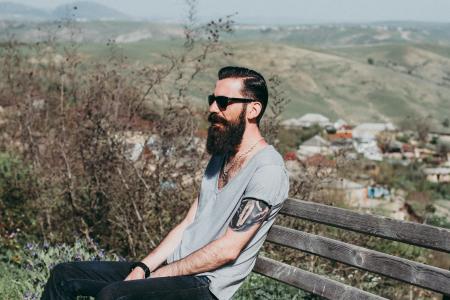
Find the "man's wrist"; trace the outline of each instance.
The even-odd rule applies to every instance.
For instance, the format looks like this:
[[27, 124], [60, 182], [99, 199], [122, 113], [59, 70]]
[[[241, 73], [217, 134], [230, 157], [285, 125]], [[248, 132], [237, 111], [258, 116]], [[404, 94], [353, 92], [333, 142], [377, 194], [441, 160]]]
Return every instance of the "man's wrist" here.
[[134, 270], [134, 269], [138, 267], [143, 270], [145, 275], [144, 278], [146, 278], [150, 277], [151, 272], [147, 265], [145, 263], [141, 262], [136, 262], [131, 265], [131, 267], [130, 272]]

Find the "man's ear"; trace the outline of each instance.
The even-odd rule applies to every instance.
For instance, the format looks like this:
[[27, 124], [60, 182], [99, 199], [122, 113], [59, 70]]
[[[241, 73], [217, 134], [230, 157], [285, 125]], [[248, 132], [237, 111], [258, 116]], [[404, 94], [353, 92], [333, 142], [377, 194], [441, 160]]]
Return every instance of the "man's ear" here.
[[247, 110], [247, 118], [250, 119], [256, 119], [259, 115], [261, 112], [262, 108], [262, 104], [259, 102], [254, 101], [256, 102], [251, 102], [249, 107]]

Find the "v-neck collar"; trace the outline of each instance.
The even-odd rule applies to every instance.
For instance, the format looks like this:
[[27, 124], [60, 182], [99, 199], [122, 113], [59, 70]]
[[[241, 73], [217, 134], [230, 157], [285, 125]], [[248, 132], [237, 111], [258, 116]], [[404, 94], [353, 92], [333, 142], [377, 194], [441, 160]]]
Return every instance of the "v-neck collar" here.
[[222, 169], [224, 166], [226, 156], [224, 154], [221, 159], [220, 168], [216, 175], [215, 180], [215, 190], [216, 194], [218, 194], [225, 190], [225, 189], [235, 181], [235, 179], [241, 175], [245, 169], [249, 167], [250, 165], [259, 154], [272, 147], [272, 145], [268, 144], [253, 155], [239, 170], [223, 187], [219, 189], [218, 184], [219, 184], [219, 180]]

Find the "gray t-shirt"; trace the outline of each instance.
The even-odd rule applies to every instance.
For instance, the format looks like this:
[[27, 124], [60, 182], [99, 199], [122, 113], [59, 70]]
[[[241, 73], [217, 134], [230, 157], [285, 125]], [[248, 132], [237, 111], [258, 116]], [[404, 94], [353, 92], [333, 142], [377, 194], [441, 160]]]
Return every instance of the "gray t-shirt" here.
[[229, 182], [219, 191], [218, 186], [218, 179], [221, 168], [224, 162], [224, 156], [213, 156], [206, 169], [202, 181], [197, 211], [193, 223], [184, 230], [181, 242], [171, 256], [167, 259], [168, 263], [181, 259], [219, 238], [225, 233], [233, 216], [239, 207], [241, 200], [245, 198], [253, 198], [265, 201], [271, 206], [270, 214], [236, 260], [209, 272], [198, 274], [207, 276], [210, 280], [210, 291], [219, 299], [230, 299], [251, 271], [255, 263], [259, 249], [262, 245], [273, 222], [284, 201], [288, 197], [289, 181], [287, 172], [282, 157], [273, 147], [269, 145], [257, 152]]

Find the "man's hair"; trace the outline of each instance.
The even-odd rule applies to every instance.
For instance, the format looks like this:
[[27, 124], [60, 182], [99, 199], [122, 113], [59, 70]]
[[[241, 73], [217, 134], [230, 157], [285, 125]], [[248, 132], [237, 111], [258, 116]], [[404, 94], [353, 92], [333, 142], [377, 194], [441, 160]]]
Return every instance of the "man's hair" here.
[[265, 79], [261, 74], [253, 70], [242, 67], [231, 66], [227, 66], [219, 70], [218, 75], [219, 80], [230, 78], [234, 78], [243, 79], [243, 87], [240, 93], [245, 97], [256, 100], [262, 104], [262, 109], [260, 113], [256, 119], [258, 126], [265, 111], [268, 101], [268, 91]]

